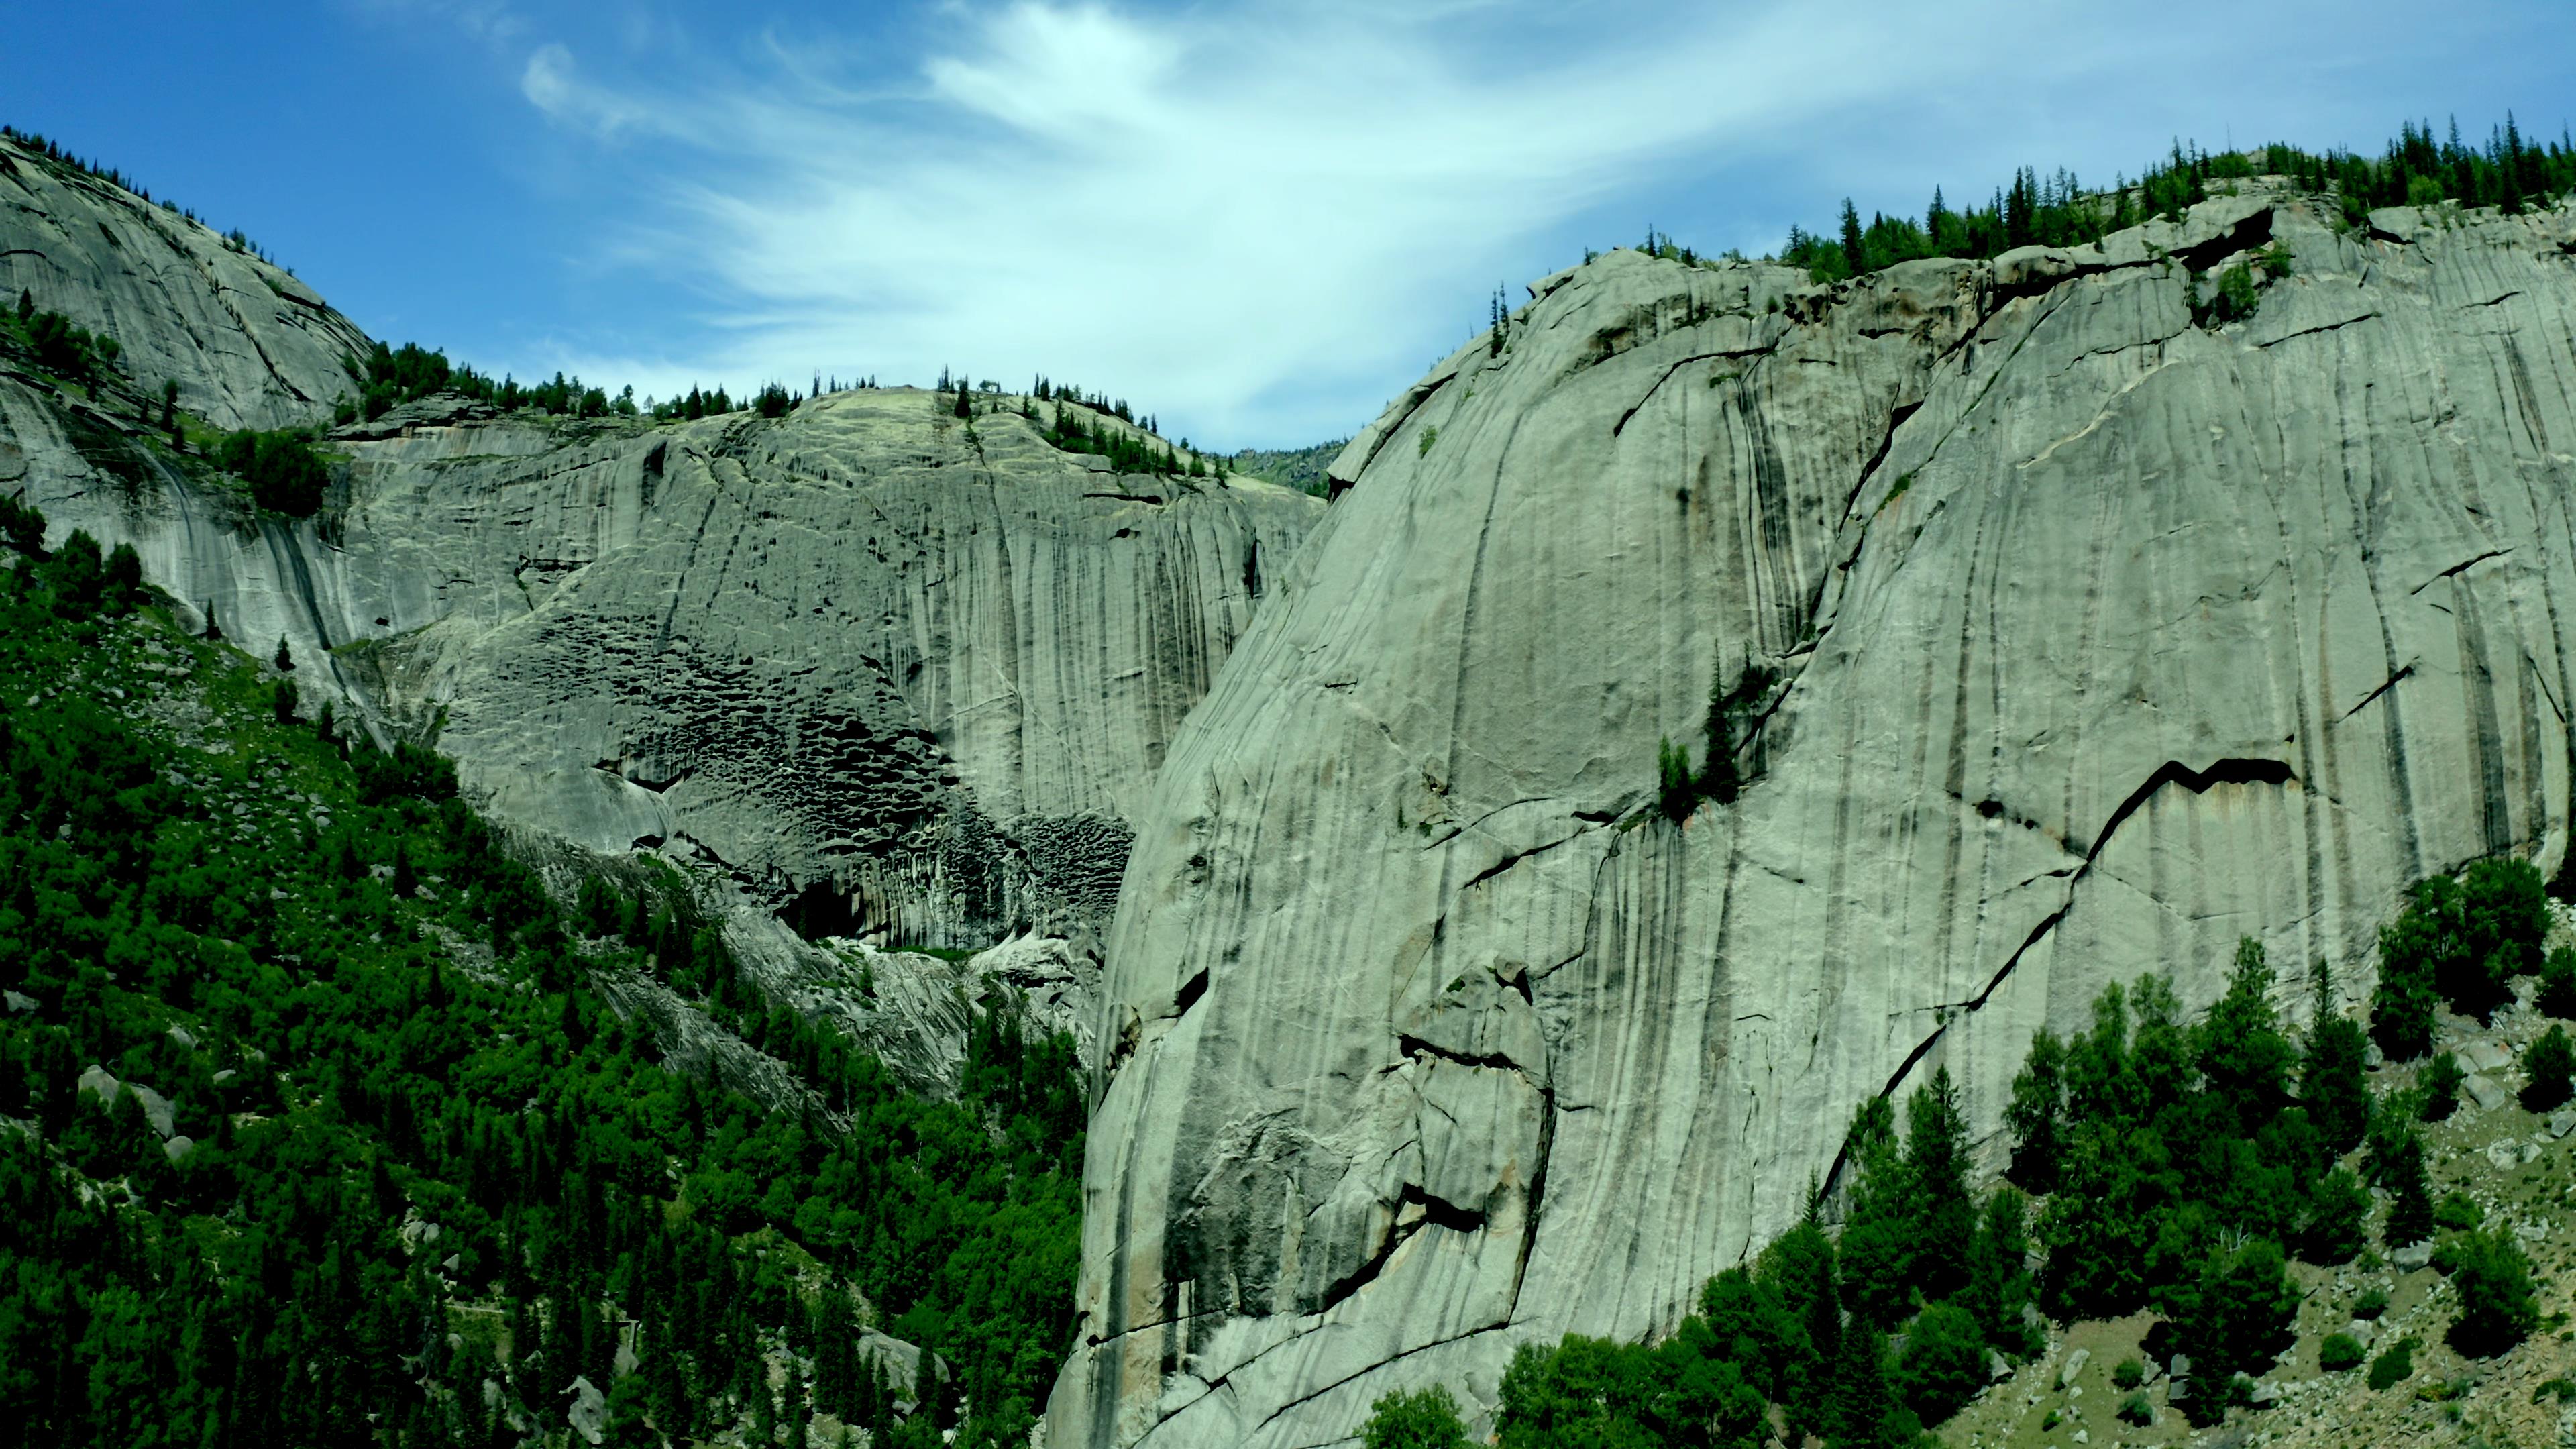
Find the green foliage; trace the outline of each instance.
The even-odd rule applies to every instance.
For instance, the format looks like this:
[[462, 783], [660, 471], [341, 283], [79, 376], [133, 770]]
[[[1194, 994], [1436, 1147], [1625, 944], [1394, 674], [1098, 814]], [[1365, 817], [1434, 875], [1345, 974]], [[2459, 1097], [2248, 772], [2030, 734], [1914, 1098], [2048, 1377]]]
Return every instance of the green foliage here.
[[2357, 1176], [2351, 1170], [2339, 1166], [2320, 1177], [2310, 1195], [2310, 1202], [2300, 1238], [2300, 1255], [2308, 1261], [2328, 1266], [2349, 1261], [2364, 1248], [2371, 1197]]
[[2490, 1231], [2466, 1233], [2436, 1249], [2436, 1265], [2448, 1273], [2461, 1305], [2446, 1337], [2451, 1346], [2466, 1356], [2485, 1357], [2506, 1351], [2529, 1336], [2539, 1325], [2529, 1260], [2511, 1231], [2501, 1225]]
[[2218, 276], [2215, 295], [2203, 300], [2197, 276], [2190, 279], [2189, 294], [2194, 322], [2205, 327], [2216, 327], [2251, 318], [2259, 308], [2259, 299], [2251, 269], [2242, 261], [2224, 268]]
[[1437, 425], [1427, 425], [1418, 436], [1417, 457], [1426, 457], [1436, 443], [1439, 431]]
[[2424, 1055], [2431, 1048], [2434, 1013], [2440, 998], [2435, 977], [2455, 951], [2457, 889], [2446, 877], [2434, 877], [2418, 884], [2407, 907], [2378, 936], [2382, 970], [2373, 998], [2371, 1033], [2390, 1060], [2408, 1060]]
[[764, 385], [754, 400], [754, 409], [761, 418], [771, 419], [783, 417], [800, 399], [790, 393], [783, 385], [773, 382]]
[[[962, 1101], [921, 1101], [836, 1033], [765, 1003], [676, 886], [628, 897], [618, 929], [581, 946], [539, 879], [455, 795], [453, 770], [413, 744], [386, 754], [277, 724], [258, 668], [112, 596], [95, 543], [0, 572], [0, 675], [50, 681], [43, 695], [0, 697], [0, 985], [36, 1004], [0, 1017], [0, 1114], [30, 1125], [0, 1137], [0, 1442], [143, 1443], [182, 1425], [186, 1443], [485, 1443], [487, 1378], [513, 1413], [556, 1413], [575, 1374], [606, 1385], [620, 1333], [644, 1348], [644, 1370], [611, 1398], [619, 1440], [707, 1438], [749, 1414], [789, 1427], [819, 1410], [889, 1430], [894, 1394], [855, 1354], [854, 1288], [954, 1365], [945, 1424], [926, 1414], [889, 1439], [954, 1427], [965, 1445], [1023, 1442], [1070, 1331], [1082, 1117], [1069, 1040], [1031, 1040], [1008, 1001], [993, 1002], [971, 1039]], [[588, 985], [591, 968], [655, 974], [708, 1020], [782, 1064], [801, 1096], [768, 1106], [733, 1085], [665, 1071], [650, 1027], [622, 1017]], [[168, 1151], [129, 1091], [110, 1109], [75, 1085], [87, 1063], [166, 1096], [189, 1150]], [[815, 1391], [768, 1404], [763, 1357], [788, 1349], [816, 1361]], [[193, 690], [183, 735], [142, 691]], [[408, 1217], [442, 1225], [436, 1250], [410, 1251], [398, 1229]], [[142, 667], [157, 655], [185, 673], [179, 686]]]
[[1698, 796], [1693, 786], [1687, 753], [1664, 736], [1658, 743], [1658, 807], [1669, 820], [1676, 824], [1686, 821], [1696, 807]]
[[[2023, 245], [2079, 246], [2152, 218], [2177, 216], [2210, 195], [2209, 183], [2257, 174], [2242, 153], [2211, 154], [2179, 142], [2135, 180], [2116, 180], [2108, 188], [2086, 189], [2069, 170], [2046, 176], [2024, 167], [1986, 205], [1954, 210], [1937, 187], [1922, 220], [1874, 213], [1865, 225], [1849, 199], [1834, 236], [1793, 227], [1778, 260], [1807, 268], [1816, 282], [1839, 281], [1922, 256], [1989, 258]], [[2532, 143], [2509, 118], [2482, 147], [2463, 144], [2456, 132], [2437, 142], [2429, 124], [2404, 123], [2378, 159], [2339, 149], [2319, 154], [2277, 142], [2262, 148], [2261, 169], [2325, 199], [2348, 223], [2357, 223], [2373, 208], [2398, 204], [2429, 205], [2452, 199], [2468, 206], [2496, 205], [2510, 213], [2540, 207], [2576, 189], [2576, 155], [2562, 143]], [[2257, 257], [2272, 275], [2287, 275], [2287, 257], [2276, 243]], [[1692, 253], [1650, 236], [1647, 250], [1688, 260]]]
[[2368, 1386], [2375, 1392], [2381, 1392], [2411, 1377], [2414, 1372], [2413, 1351], [2418, 1345], [2417, 1340], [2410, 1336], [2401, 1338], [2380, 1353], [2372, 1360], [2367, 1377]]
[[1526, 1344], [1517, 1349], [1500, 1385], [1496, 1440], [1505, 1449], [1585, 1449], [1608, 1446], [1702, 1443], [1749, 1448], [1760, 1441], [1762, 1397], [1745, 1383], [1736, 1364], [1706, 1352], [1712, 1340], [1687, 1328], [1657, 1350], [1570, 1334], [1552, 1348]]
[[2445, 1194], [2436, 1204], [2433, 1211], [2434, 1224], [2439, 1228], [2452, 1231], [2470, 1230], [2479, 1227], [2485, 1220], [2484, 1209], [2464, 1193], [2455, 1191]]
[[[394, 407], [438, 392], [450, 392], [488, 404], [504, 413], [525, 410], [585, 418], [636, 414], [631, 385], [613, 401], [605, 390], [559, 372], [550, 380], [524, 386], [507, 377], [497, 382], [469, 366], [450, 363], [444, 352], [407, 343], [396, 349], [378, 341], [364, 359], [343, 359], [359, 394], [341, 403], [335, 415], [338, 422], [376, 419]], [[692, 388], [690, 418], [732, 410], [721, 392], [704, 396]], [[667, 412], [657, 409], [656, 416], [679, 416], [676, 400]]]
[[2571, 1077], [2576, 1077], [2576, 1050], [2563, 1027], [2553, 1024], [2524, 1054], [2525, 1085], [2520, 1093], [2522, 1105], [2528, 1110], [2536, 1112], [2548, 1111], [2568, 1101], [2571, 1093]]
[[2323, 1371], [2335, 1373], [2347, 1371], [2360, 1365], [2366, 1357], [2363, 1345], [2348, 1333], [2337, 1332], [2327, 1336], [2319, 1347], [2319, 1366]]
[[331, 479], [329, 467], [313, 449], [310, 435], [299, 428], [269, 432], [245, 430], [230, 434], [211, 450], [217, 465], [243, 478], [250, 487], [252, 501], [258, 508], [292, 517], [308, 517], [320, 508]]
[[1111, 420], [1128, 421], [1123, 413], [1079, 401], [1068, 407], [1065, 393], [1059, 393], [1042, 436], [1050, 445], [1066, 452], [1106, 457], [1115, 473], [1178, 476], [1188, 472], [1168, 443], [1157, 446], [1150, 433], [1119, 426]]
[[2027, 1190], [2042, 1195], [2054, 1192], [2060, 1176], [2064, 1103], [2063, 1067], [2065, 1050], [2055, 1034], [2043, 1026], [2034, 1037], [2021, 1070], [2016, 1075], [2004, 1120], [2013, 1139], [2012, 1178]]
[[2434, 1055], [2419, 1075], [2417, 1087], [2419, 1119], [2428, 1122], [2446, 1120], [2456, 1110], [2459, 1091], [2465, 1079], [2465, 1073], [2451, 1052], [2444, 1051]]
[[2249, 936], [2240, 940], [2228, 988], [2193, 1035], [2206, 1092], [2232, 1117], [2239, 1131], [2249, 1134], [2277, 1116], [2286, 1099], [2286, 1087], [2293, 1056], [2292, 1045], [2281, 1029], [2268, 996], [2275, 979], [2259, 942]]
[[2392, 1195], [2382, 1232], [2383, 1241], [2392, 1248], [2419, 1242], [2430, 1236], [2436, 1226], [2430, 1192], [2430, 1179], [2421, 1140], [2410, 1128], [2401, 1128], [2377, 1173], [2379, 1184]]
[[2430, 1050], [2434, 1007], [2444, 999], [2458, 1012], [2484, 1018], [2509, 998], [2511, 977], [2543, 969], [2542, 943], [2546, 928], [2545, 887], [2536, 868], [2522, 859], [2494, 858], [2473, 862], [2457, 880], [2437, 876], [2418, 884], [2405, 910], [2380, 934], [2381, 978], [2374, 1001], [2372, 1031], [2389, 1057], [2404, 1061]]
[[[2261, 1371], [2290, 1340], [2300, 1293], [2288, 1277], [2282, 1252], [2272, 1241], [2257, 1238], [2234, 1250], [2216, 1249], [2201, 1260], [2197, 1278], [2166, 1293], [2167, 1311], [2174, 1321], [2174, 1343], [2190, 1358], [2195, 1382], [2207, 1384]], [[2193, 1395], [2187, 1411], [2198, 1419], [2217, 1407], [2209, 1396]]]
[[2366, 1321], [2375, 1320], [2385, 1313], [2389, 1300], [2385, 1288], [2374, 1285], [2366, 1290], [2357, 1298], [2353, 1308], [2352, 1317]]
[[75, 324], [66, 316], [36, 307], [30, 294], [22, 290], [16, 314], [0, 314], [0, 340], [24, 348], [39, 369], [66, 383], [90, 386], [107, 380], [118, 368], [122, 348], [116, 339], [103, 332], [92, 332]]
[[2115, 1387], [2124, 1391], [2137, 1388], [2144, 1380], [2145, 1373], [2144, 1365], [2133, 1356], [2122, 1360], [2111, 1370], [2111, 1380]]
[[2133, 1390], [2125, 1394], [2116, 1411], [2118, 1417], [2124, 1421], [2139, 1427], [2149, 1427], [2155, 1423], [2155, 1413], [2152, 1401], [2145, 1392]]
[[1966, 1405], [1987, 1382], [1984, 1360], [1985, 1342], [1978, 1322], [1967, 1309], [1950, 1303], [1936, 1303], [1916, 1316], [1908, 1332], [1906, 1346], [1892, 1377], [1897, 1398], [1924, 1423], [1940, 1423]]
[[2326, 962], [2320, 958], [2313, 967], [2314, 1013], [2300, 1068], [2299, 1099], [2328, 1150], [2339, 1156], [2361, 1143], [2370, 1121], [2371, 1099], [2366, 1081], [2367, 1041], [2361, 1026], [2335, 1012]]
[[1435, 1385], [1420, 1390], [1393, 1392], [1376, 1400], [1361, 1436], [1365, 1449], [1472, 1449], [1456, 1400], [1445, 1386]]
[[2549, 952], [2542, 969], [2535, 1005], [2544, 1014], [2566, 1020], [2576, 1020], [2576, 947], [2561, 946]]

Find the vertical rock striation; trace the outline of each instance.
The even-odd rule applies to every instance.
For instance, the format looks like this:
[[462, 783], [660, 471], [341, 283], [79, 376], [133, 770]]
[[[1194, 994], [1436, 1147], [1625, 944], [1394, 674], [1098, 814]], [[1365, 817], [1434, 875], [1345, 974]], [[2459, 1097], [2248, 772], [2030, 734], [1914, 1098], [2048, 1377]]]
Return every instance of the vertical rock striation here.
[[[1479, 339], [1409, 390], [1334, 465], [1348, 489], [1173, 743], [1127, 868], [1103, 989], [1078, 1345], [1049, 1408], [1055, 1446], [1342, 1443], [1386, 1391], [1437, 1379], [1488, 1407], [1513, 1344], [1572, 1331], [1633, 1337], [1670, 1327], [1706, 1278], [1793, 1222], [1857, 1102], [1946, 1062], [1988, 1132], [2033, 1028], [2073, 1026], [2105, 982], [2170, 969], [2189, 1007], [2214, 998], [2235, 938], [2257, 934], [2281, 963], [2328, 958], [2347, 997], [2367, 989], [2373, 931], [2412, 879], [2493, 852], [2566, 852], [2576, 408], [2576, 216], [2390, 212], [2351, 232], [2262, 186], [2087, 248], [1910, 263], [1830, 289], [1765, 264], [1690, 267], [1621, 251], [1539, 283], [1499, 354]], [[1702, 744], [1710, 698], [1760, 668], [1779, 682], [1746, 690], [1743, 795], [1672, 824], [1654, 809], [1658, 740]], [[2188, 280], [2275, 241], [2292, 257], [2248, 322], [2195, 326]]]

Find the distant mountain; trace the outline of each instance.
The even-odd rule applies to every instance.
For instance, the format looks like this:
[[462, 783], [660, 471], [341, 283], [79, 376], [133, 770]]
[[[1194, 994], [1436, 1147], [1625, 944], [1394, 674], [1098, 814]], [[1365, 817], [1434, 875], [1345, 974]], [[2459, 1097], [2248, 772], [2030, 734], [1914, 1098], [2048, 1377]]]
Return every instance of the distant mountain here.
[[1326, 469], [1348, 442], [1346, 438], [1298, 449], [1284, 450], [1244, 449], [1233, 455], [1232, 464], [1238, 471], [1319, 497], [1327, 494]]

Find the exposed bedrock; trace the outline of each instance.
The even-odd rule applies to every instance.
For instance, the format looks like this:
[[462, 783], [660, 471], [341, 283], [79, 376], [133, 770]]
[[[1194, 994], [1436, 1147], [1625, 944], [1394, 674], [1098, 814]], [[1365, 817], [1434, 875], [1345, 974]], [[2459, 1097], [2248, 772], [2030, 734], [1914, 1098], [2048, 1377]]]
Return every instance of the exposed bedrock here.
[[[2342, 234], [2304, 204], [2255, 189], [2089, 248], [1908, 264], [1828, 290], [1764, 264], [1692, 268], [1622, 250], [1537, 284], [1499, 356], [1480, 338], [1406, 393], [1334, 466], [1349, 487], [1178, 735], [1138, 830], [1106, 956], [1078, 1343], [1050, 1404], [1051, 1444], [1303, 1446], [1343, 1442], [1388, 1390], [1442, 1380], [1486, 1412], [1513, 1344], [1572, 1331], [1635, 1337], [1673, 1325], [1703, 1280], [1793, 1222], [1857, 1102], [1946, 1063], [1989, 1134], [2032, 1030], [2075, 1027], [2105, 982], [2170, 969], [2189, 1007], [2214, 999], [2235, 938], [2257, 934], [2294, 984], [2322, 956], [2348, 999], [2368, 989], [2372, 933], [2411, 879], [2492, 852], [2563, 855], [2568, 799], [2576, 217], [2389, 213]], [[1654, 809], [1658, 739], [1700, 745], [1713, 680], [1730, 689], [1751, 663], [1780, 674], [1748, 711], [1744, 794], [1673, 825]], [[2195, 327], [2187, 278], [2277, 239], [2293, 257], [2249, 322]]]
[[368, 351], [369, 339], [297, 278], [176, 211], [145, 201], [120, 187], [43, 157], [13, 139], [0, 139], [0, 303], [14, 304], [23, 291], [34, 304], [116, 338], [123, 350], [119, 365], [140, 388], [157, 398], [164, 379], [182, 383], [180, 406], [221, 427], [278, 427], [310, 421], [355, 388], [341, 359]]
[[688, 425], [432, 420], [375, 442], [346, 437], [345, 497], [312, 522], [248, 517], [235, 496], [147, 454], [140, 486], [96, 469], [58, 431], [63, 408], [17, 387], [0, 396], [0, 415], [28, 459], [29, 495], [57, 525], [136, 544], [150, 576], [259, 653], [286, 637], [308, 692], [335, 686], [399, 723], [435, 731], [468, 786], [498, 814], [606, 853], [662, 845], [720, 866], [810, 932], [978, 947], [1017, 927], [1056, 931], [1107, 921], [1135, 813], [1166, 742], [1254, 612], [1263, 559], [1290, 556], [1322, 505], [1258, 480], [1121, 479], [1092, 471], [1009, 412], [978, 419], [973, 440], [922, 391], [860, 391], [814, 400], [774, 422], [740, 414]]
[[978, 948], [1019, 930], [1068, 935], [1106, 927], [1137, 814], [1168, 741], [1323, 508], [1315, 499], [1259, 481], [1116, 476], [1101, 458], [1059, 453], [1007, 404], [965, 423], [927, 392], [869, 389], [809, 400], [778, 420], [742, 412], [682, 425], [510, 415], [446, 394], [334, 433], [335, 480], [318, 517], [293, 521], [251, 509], [240, 480], [163, 445], [152, 408], [167, 377], [188, 412], [225, 427], [326, 423], [369, 339], [291, 277], [174, 212], [0, 140], [0, 285], [120, 340], [122, 376], [86, 393], [0, 358], [0, 487], [41, 507], [57, 543], [74, 528], [137, 547], [148, 577], [263, 659], [284, 638], [304, 697], [437, 742], [477, 798], [502, 817], [605, 853], [654, 846], [721, 871], [808, 935]]

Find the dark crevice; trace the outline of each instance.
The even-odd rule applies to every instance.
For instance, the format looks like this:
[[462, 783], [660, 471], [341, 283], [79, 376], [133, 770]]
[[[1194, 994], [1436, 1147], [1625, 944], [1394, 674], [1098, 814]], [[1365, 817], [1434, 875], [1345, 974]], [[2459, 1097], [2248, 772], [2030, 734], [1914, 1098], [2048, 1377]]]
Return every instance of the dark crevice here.
[[1470, 1054], [1456, 1052], [1408, 1034], [1398, 1033], [1398, 1047], [1402, 1054], [1415, 1057], [1430, 1057], [1472, 1067], [1509, 1070], [1526, 1073], [1528, 1068], [1502, 1053]]
[[1209, 982], [1209, 970], [1203, 967], [1180, 987], [1175, 995], [1172, 1017], [1176, 1019], [1185, 1015], [1205, 995]]
[[[1846, 516], [1885, 460], [1892, 447], [1895, 433], [1924, 405], [1919, 401], [1900, 404], [1891, 412], [1886, 429], [1881, 441], [1860, 472], [1851, 491], [1847, 496], [1844, 511]], [[1822, 584], [1820, 579], [1817, 599], [1810, 601], [1809, 618], [1813, 618], [1821, 599]]]
[[2335, 331], [2364, 322], [2377, 319], [2381, 314], [2377, 312], [2371, 312], [2345, 320], [2303, 329], [2283, 335], [2268, 342], [2256, 343], [2257, 348], [2268, 349], [2295, 338]]
[[2513, 552], [2509, 547], [2488, 550], [2462, 562], [2448, 567], [2409, 590], [2410, 595], [2419, 594], [2433, 583], [2456, 575], [2477, 564]]
[[[1327, 1287], [1309, 1316], [1325, 1313], [1376, 1280], [1396, 1251], [1425, 1226], [1436, 1226], [1462, 1232], [1481, 1232], [1487, 1223], [1483, 1211], [1464, 1209], [1426, 1194], [1418, 1184], [1406, 1184], [1396, 1206], [1399, 1225], [1391, 1229], [1376, 1251], [1350, 1272]], [[1411, 1222], [1402, 1222], [1407, 1208], [1420, 1208], [1423, 1216]]]
[[2414, 666], [2411, 662], [2398, 670], [2335, 720], [2335, 724], [2340, 724], [2391, 690], [2400, 682], [2411, 676]]
[[1671, 364], [1617, 420], [1612, 430], [1612, 437], [1617, 438], [1629, 422], [1677, 371], [1696, 362], [1737, 358], [1767, 356], [1774, 350], [1768, 347], [1693, 354]]
[[1086, 492], [1080, 496], [1089, 499], [1100, 499], [1133, 502], [1157, 506], [1163, 505], [1166, 501], [1162, 496], [1148, 494], [1134, 494], [1122, 492]]

